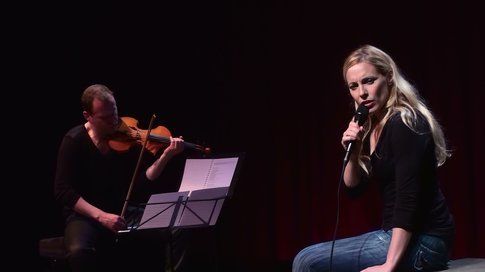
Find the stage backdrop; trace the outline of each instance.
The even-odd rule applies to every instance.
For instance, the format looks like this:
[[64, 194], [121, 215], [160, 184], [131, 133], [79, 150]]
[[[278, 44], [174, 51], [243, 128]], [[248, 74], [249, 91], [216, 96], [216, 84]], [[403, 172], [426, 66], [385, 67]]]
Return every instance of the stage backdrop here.
[[[234, 264], [243, 271], [264, 269], [289, 271], [293, 257], [305, 246], [331, 239], [335, 222], [337, 185], [343, 154], [339, 139], [353, 113], [351, 99], [343, 83], [341, 65], [346, 55], [360, 45], [369, 43], [383, 49], [393, 57], [409, 80], [416, 86], [442, 125], [453, 155], [439, 171], [440, 183], [456, 222], [456, 238], [452, 258], [485, 257], [485, 236], [479, 234], [485, 227], [485, 185], [483, 143], [484, 138], [483, 105], [485, 98], [483, 43], [484, 33], [478, 8], [464, 3], [431, 5], [402, 3], [402, 7], [390, 8], [376, 4], [363, 5], [337, 4], [333, 9], [320, 1], [261, 1], [257, 3], [217, 1], [185, 1], [181, 3], [145, 4], [82, 4], [56, 7], [58, 11], [42, 5], [45, 17], [31, 10], [38, 22], [32, 25], [31, 49], [25, 51], [32, 60], [26, 69], [34, 75], [29, 80], [35, 87], [28, 107], [43, 117], [38, 122], [48, 127], [49, 133], [41, 134], [42, 145], [35, 145], [37, 161], [32, 171], [35, 175], [35, 197], [39, 204], [33, 214], [41, 225], [34, 232], [34, 240], [62, 233], [62, 223], [59, 206], [54, 202], [52, 192], [57, 150], [63, 135], [69, 128], [83, 122], [79, 101], [82, 90], [92, 83], [107, 84], [116, 94], [120, 114], [135, 117], [145, 126], [152, 112], [158, 114], [157, 125], [165, 125], [176, 135], [183, 135], [186, 140], [208, 145], [217, 153], [247, 152], [243, 167], [233, 198], [226, 203], [213, 236], [221, 271], [235, 271]], [[360, 199], [351, 199], [342, 192], [338, 238], [354, 235], [380, 227], [380, 202], [373, 186]]]

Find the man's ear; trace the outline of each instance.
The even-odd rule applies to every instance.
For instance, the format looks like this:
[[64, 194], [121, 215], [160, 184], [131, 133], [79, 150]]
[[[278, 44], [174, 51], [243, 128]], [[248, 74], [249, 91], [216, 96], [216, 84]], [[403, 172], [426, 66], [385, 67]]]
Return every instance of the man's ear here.
[[86, 120], [89, 121], [88, 119], [90, 116], [88, 112], [87, 111], [83, 111], [83, 115]]

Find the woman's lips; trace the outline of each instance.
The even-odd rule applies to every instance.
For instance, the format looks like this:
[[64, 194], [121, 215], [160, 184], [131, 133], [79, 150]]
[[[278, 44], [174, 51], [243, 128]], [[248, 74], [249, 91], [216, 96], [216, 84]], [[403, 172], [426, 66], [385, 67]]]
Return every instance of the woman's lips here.
[[367, 107], [367, 108], [371, 108], [375, 105], [375, 101], [373, 100], [366, 100], [368, 101], [364, 101], [361, 103]]

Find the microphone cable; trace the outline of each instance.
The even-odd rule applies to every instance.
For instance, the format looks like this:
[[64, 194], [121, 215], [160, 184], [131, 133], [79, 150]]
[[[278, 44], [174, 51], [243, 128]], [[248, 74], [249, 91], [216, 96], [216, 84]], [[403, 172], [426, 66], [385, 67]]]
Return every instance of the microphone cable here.
[[[340, 192], [343, 181], [344, 175], [345, 170], [346, 166], [350, 159], [350, 155], [355, 141], [350, 141], [346, 149], [346, 153], [343, 162], [340, 178], [338, 183], [337, 196], [337, 207], [335, 225], [332, 242], [330, 256], [330, 272], [332, 272], [333, 260], [333, 254], [336, 238], [338, 228], [340, 208]], [[360, 104], [354, 116], [354, 122], [357, 122], [359, 126], [362, 126], [365, 122], [367, 118], [369, 113], [369, 109], [364, 104]]]
[[334, 245], [335, 245], [337, 231], [338, 229], [339, 218], [340, 204], [340, 194], [341, 186], [343, 182], [343, 177], [345, 168], [348, 162], [348, 160], [344, 160], [338, 185], [337, 194], [337, 209], [336, 214], [335, 225], [332, 242], [331, 246], [330, 259], [330, 272], [332, 272], [333, 258]]

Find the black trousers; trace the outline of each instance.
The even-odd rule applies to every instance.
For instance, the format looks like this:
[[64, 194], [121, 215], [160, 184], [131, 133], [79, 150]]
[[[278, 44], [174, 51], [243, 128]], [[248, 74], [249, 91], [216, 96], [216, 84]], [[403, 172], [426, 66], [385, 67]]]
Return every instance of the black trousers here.
[[190, 238], [190, 232], [182, 230], [141, 230], [127, 233], [120, 235], [113, 233], [94, 220], [85, 217], [80, 215], [72, 215], [67, 222], [64, 235], [66, 247], [68, 254], [68, 262], [72, 272], [87, 271], [102, 271], [106, 270], [129, 271], [184, 271], [186, 264], [185, 260]]

